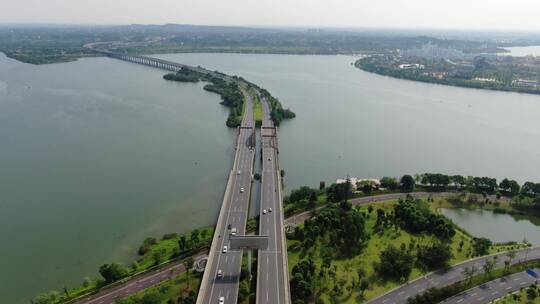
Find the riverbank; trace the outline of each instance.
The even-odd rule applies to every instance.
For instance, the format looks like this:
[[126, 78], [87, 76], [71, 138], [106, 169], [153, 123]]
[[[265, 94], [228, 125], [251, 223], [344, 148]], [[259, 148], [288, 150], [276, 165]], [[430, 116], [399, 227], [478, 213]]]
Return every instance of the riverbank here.
[[[398, 59], [390, 55], [379, 55], [365, 57], [358, 60], [354, 63], [355, 67], [375, 74], [397, 78], [428, 83], [487, 90], [501, 91], [534, 94], [540, 94], [540, 82], [536, 79], [540, 74], [540, 65], [534, 70], [535, 76], [528, 75], [522, 76], [516, 73], [520, 68], [516, 66], [512, 71], [506, 72], [512, 74], [505, 79], [494, 78], [497, 73], [490, 70], [484, 73], [481, 71], [471, 71], [459, 73], [454, 73], [451, 68], [452, 64], [441, 64], [442, 60], [435, 61], [431, 60], [415, 58]], [[524, 65], [523, 71], [528, 71]], [[408, 62], [421, 62], [412, 64]]]

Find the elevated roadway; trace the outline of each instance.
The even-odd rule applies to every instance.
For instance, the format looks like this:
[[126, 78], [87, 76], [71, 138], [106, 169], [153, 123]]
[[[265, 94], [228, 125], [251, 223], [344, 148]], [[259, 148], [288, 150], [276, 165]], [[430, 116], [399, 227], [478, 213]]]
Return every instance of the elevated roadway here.
[[[226, 303], [237, 303], [237, 299], [242, 259], [242, 250], [230, 250], [229, 238], [233, 229], [240, 235], [244, 235], [248, 216], [254, 157], [254, 137], [253, 102], [250, 95], [244, 92], [246, 100], [245, 112], [241, 126], [238, 130], [238, 134], [234, 164], [230, 173], [210, 251], [208, 260], [199, 291], [197, 304], [210, 303], [218, 303], [222, 296]], [[223, 251], [226, 245], [227, 252]]]
[[259, 304], [290, 304], [290, 298], [287, 257], [286, 239], [285, 235], [282, 202], [281, 179], [280, 175], [278, 151], [277, 131], [270, 117], [270, 109], [268, 104], [261, 96], [261, 101], [263, 109], [263, 117], [261, 129], [262, 168], [261, 181], [261, 200], [259, 230], [259, 234], [268, 236], [268, 249], [258, 251], [258, 263], [256, 301]]

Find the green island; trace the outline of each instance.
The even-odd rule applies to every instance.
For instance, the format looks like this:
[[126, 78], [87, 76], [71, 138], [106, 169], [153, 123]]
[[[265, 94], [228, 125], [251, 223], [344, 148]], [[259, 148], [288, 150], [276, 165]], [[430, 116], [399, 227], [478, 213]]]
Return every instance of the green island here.
[[180, 82], [188, 82], [195, 83], [201, 81], [208, 83], [202, 89], [220, 95], [222, 100], [221, 104], [230, 108], [229, 115], [226, 122], [227, 126], [233, 128], [241, 125], [247, 93], [254, 102], [254, 113], [256, 125], [260, 127], [262, 120], [262, 106], [260, 100], [261, 97], [268, 101], [271, 111], [271, 118], [277, 126], [285, 119], [290, 119], [296, 117], [295, 113], [288, 109], [284, 109], [278, 99], [274, 97], [266, 90], [259, 87], [254, 84], [247, 81], [241, 77], [235, 76], [230, 77], [217, 71], [212, 71], [204, 72], [186, 67], [184, 67], [175, 73], [170, 73], [163, 76], [163, 79]]
[[361, 58], [354, 63], [356, 67], [365, 71], [392, 77], [424, 82], [472, 88], [506, 91], [535, 94], [540, 94], [540, 60], [536, 57], [489, 56], [479, 55], [469, 59], [453, 60], [441, 58], [428, 58], [412, 56], [404, 56], [393, 54], [379, 54]]
[[[327, 186], [321, 181], [319, 188], [303, 187], [291, 191], [283, 200], [287, 219], [308, 211], [312, 212], [307, 219], [287, 229], [287, 239], [291, 293], [294, 303], [358, 303], [374, 298], [402, 284], [431, 272], [476, 257], [505, 252], [509, 259], [515, 250], [526, 248], [531, 244], [513, 242], [496, 245], [486, 238], [475, 238], [438, 212], [439, 208], [463, 208], [492, 210], [521, 216], [534, 221], [540, 214], [540, 183], [526, 182], [521, 186], [515, 180], [504, 179], [498, 184], [495, 178], [426, 173], [413, 176], [405, 175], [399, 179], [392, 177], [382, 177], [379, 186], [370, 181], [337, 183]], [[190, 270], [194, 262], [193, 257], [208, 250], [214, 232], [210, 227], [180, 235], [176, 233], [164, 234], [161, 239], [147, 238], [137, 250], [140, 257], [127, 267], [117, 263], [105, 264], [100, 267], [101, 279], [85, 279], [82, 286], [60, 292], [52, 291], [38, 296], [33, 300], [34, 304], [72, 303], [74, 299], [125, 283], [141, 274], [171, 263], [180, 263]], [[195, 303], [201, 273], [187, 271], [117, 302], [124, 304]], [[466, 280], [442, 288], [432, 289], [409, 300], [410, 304], [429, 303], [434, 297], [441, 300], [469, 288], [497, 278], [521, 271], [528, 267], [540, 265], [537, 260], [498, 268], [488, 268], [484, 274], [470, 273]], [[255, 298], [257, 257], [255, 252], [252, 260], [250, 276], [247, 256], [243, 260], [240, 280], [239, 303], [253, 303]], [[422, 199], [407, 196], [403, 199], [354, 204], [355, 199], [393, 193], [418, 193], [419, 190], [434, 194]], [[511, 295], [504, 299], [505, 303], [538, 303], [527, 293], [535, 293], [524, 289], [521, 295]], [[248, 221], [247, 230], [251, 232], [258, 230], [258, 216]], [[440, 193], [448, 193], [444, 196], [436, 196]]]

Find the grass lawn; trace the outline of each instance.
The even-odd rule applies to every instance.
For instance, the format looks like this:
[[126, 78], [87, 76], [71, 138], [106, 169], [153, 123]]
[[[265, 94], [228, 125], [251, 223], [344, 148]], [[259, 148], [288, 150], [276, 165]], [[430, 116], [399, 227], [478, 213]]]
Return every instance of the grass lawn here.
[[[367, 213], [366, 230], [371, 237], [360, 254], [351, 258], [337, 260], [333, 260], [331, 268], [336, 270], [336, 279], [325, 277], [321, 286], [321, 298], [326, 303], [331, 303], [331, 295], [334, 285], [343, 286], [342, 293], [336, 298], [341, 303], [356, 303], [376, 297], [400, 285], [405, 282], [380, 280], [375, 272], [374, 266], [379, 260], [379, 253], [391, 244], [399, 248], [403, 243], [407, 246], [413, 241], [420, 245], [432, 242], [436, 237], [423, 234], [411, 234], [404, 230], [388, 229], [378, 233], [374, 232], [377, 214], [377, 209], [384, 209], [389, 211], [397, 201], [387, 201], [389, 202], [371, 204], [373, 208], [372, 212], [368, 213], [368, 205], [356, 206], [360, 211]], [[462, 231], [456, 230], [456, 235], [452, 238], [451, 246], [453, 257], [449, 264], [455, 264], [470, 258], [472, 250], [472, 238]], [[294, 246], [299, 242], [294, 240], [288, 240], [289, 271], [304, 258], [310, 257], [315, 261], [318, 270], [322, 262], [320, 249], [323, 245], [320, 240], [302, 256], [302, 252]], [[369, 287], [362, 296], [359, 290], [352, 288], [352, 283], [359, 280], [359, 272], [361, 272], [361, 277], [367, 279], [369, 283]], [[415, 265], [409, 279], [411, 280], [427, 273]], [[494, 246], [490, 252], [497, 252], [503, 250], [498, 246]]]
[[262, 123], [263, 113], [262, 105], [257, 95], [252, 90], [250, 93], [252, 96], [254, 104], [254, 109], [253, 107], [254, 115], [254, 119], [256, 123]]

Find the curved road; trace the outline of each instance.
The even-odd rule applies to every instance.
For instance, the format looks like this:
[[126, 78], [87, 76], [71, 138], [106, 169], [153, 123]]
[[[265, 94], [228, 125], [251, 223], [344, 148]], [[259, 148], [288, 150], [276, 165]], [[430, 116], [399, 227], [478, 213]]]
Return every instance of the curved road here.
[[[383, 202], [391, 200], [396, 200], [400, 198], [404, 198], [408, 195], [410, 195], [417, 199], [432, 197], [434, 198], [454, 195], [457, 193], [447, 192], [415, 192], [411, 193], [396, 193], [377, 195], [358, 198], [348, 200], [354, 205], [360, 205], [367, 204], [375, 202]], [[302, 223], [306, 220], [311, 217], [312, 211], [307, 211], [290, 217], [285, 220], [285, 226], [295, 226]], [[318, 210], [323, 208], [326, 206], [322, 206], [315, 209]]]
[[[422, 292], [431, 287], [441, 287], [464, 279], [462, 272], [463, 268], [474, 265], [481, 270], [481, 266], [485, 260], [485, 257], [469, 261], [456, 265], [445, 271], [441, 271], [433, 273], [401, 286], [383, 295], [368, 302], [370, 304], [391, 304], [406, 303], [406, 299]], [[94, 295], [86, 297], [75, 303], [82, 304], [112, 304], [116, 298], [123, 298], [158, 284], [185, 271], [185, 269], [181, 262], [176, 262], [163, 268], [145, 274], [121, 285], [108, 289], [102, 291]], [[351, 204], [360, 205], [375, 202], [382, 202], [402, 198], [408, 195], [403, 193], [395, 193], [351, 199]], [[540, 258], [540, 247], [523, 249], [519, 252], [514, 259], [514, 263], [523, 261], [525, 259], [530, 260]], [[465, 304], [474, 302], [467, 302], [471, 298], [476, 298], [475, 303], [484, 303], [489, 301], [490, 297], [485, 295], [486, 302], [478, 302], [482, 296], [473, 292], [466, 292], [464, 299], [460, 302], [455, 296], [442, 303], [456, 303]], [[285, 220], [285, 225], [296, 225], [302, 223], [311, 216], [312, 211], [307, 211], [290, 217]], [[449, 196], [456, 193], [439, 193], [415, 192], [409, 194], [416, 198], [439, 197]], [[501, 253], [498, 263], [498, 267], [504, 266], [505, 254]], [[510, 284], [500, 291], [499, 297], [514, 290], [505, 290]]]
[[[498, 299], [510, 293], [518, 291], [535, 283], [537, 280], [525, 272], [516, 273], [499, 279], [494, 280], [473, 288], [440, 302], [446, 304], [471, 304], [473, 303], [478, 304], [487, 303]], [[534, 270], [538, 273], [538, 268]]]
[[[153, 286], [179, 275], [185, 271], [184, 265], [179, 261], [178, 261], [164, 267], [141, 275], [123, 284], [102, 291], [94, 295], [88, 296], [76, 302], [80, 304], [111, 304], [117, 299], [126, 297]], [[202, 257], [202, 255], [198, 255], [195, 259]]]
[[[504, 261], [507, 260], [506, 253], [499, 253], [499, 254], [472, 259], [453, 266], [447, 269], [430, 273], [424, 276], [400, 286], [381, 296], [366, 302], [370, 304], [405, 304], [410, 296], [414, 296], [434, 287], [437, 288], [443, 287], [466, 279], [463, 273], [464, 268], [473, 266], [478, 269], [478, 273], [483, 273], [482, 266], [487, 259], [491, 259], [495, 256], [497, 256], [496, 268], [504, 267]], [[540, 259], [540, 247], [532, 247], [523, 249], [516, 251], [516, 255], [512, 262], [514, 264], [525, 261]], [[474, 302], [477, 303], [485, 303], [483, 302]], [[499, 297], [503, 295], [502, 293]]]

